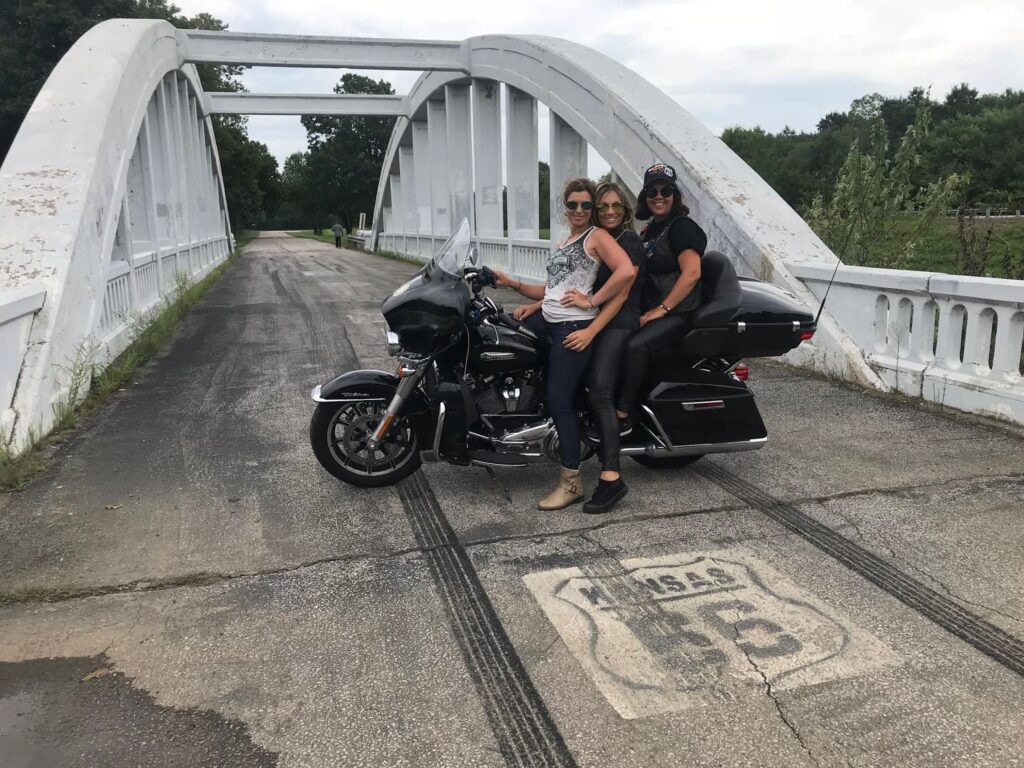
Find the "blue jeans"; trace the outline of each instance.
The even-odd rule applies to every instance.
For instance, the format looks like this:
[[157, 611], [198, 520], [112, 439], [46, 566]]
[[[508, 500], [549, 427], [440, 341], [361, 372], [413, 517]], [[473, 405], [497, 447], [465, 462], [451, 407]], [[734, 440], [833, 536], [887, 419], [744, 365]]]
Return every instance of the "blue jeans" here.
[[575, 404], [576, 394], [590, 362], [593, 344], [581, 353], [567, 349], [563, 342], [570, 333], [590, 326], [590, 320], [552, 323], [545, 320], [539, 310], [524, 321], [526, 326], [549, 345], [546, 381], [547, 410], [554, 423], [559, 439], [559, 452], [562, 466], [568, 469], [578, 469], [580, 462], [580, 426]]

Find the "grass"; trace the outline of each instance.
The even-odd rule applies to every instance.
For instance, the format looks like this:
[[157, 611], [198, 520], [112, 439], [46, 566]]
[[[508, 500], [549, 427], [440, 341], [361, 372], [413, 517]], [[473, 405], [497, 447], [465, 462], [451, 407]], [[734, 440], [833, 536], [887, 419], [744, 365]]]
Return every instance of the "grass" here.
[[[407, 255], [391, 251], [383, 250], [378, 250], [370, 254], [423, 267], [424, 262]], [[311, 230], [304, 230], [302, 231], [289, 231], [286, 233], [292, 236], [316, 240], [327, 243], [333, 246], [334, 242], [333, 234], [314, 235]], [[349, 247], [347, 237], [342, 239], [342, 247]]]
[[[550, 240], [550, 228], [540, 228], [538, 231], [538, 239], [545, 240]], [[503, 237], [508, 238], [508, 230], [504, 228], [503, 233]]]
[[33, 477], [45, 468], [47, 457], [83, 419], [106, 401], [110, 395], [128, 385], [140, 367], [153, 357], [170, 339], [191, 307], [196, 304], [205, 292], [237, 257], [241, 249], [256, 236], [257, 232], [243, 231], [236, 239], [236, 250], [199, 282], [194, 282], [186, 275], [178, 274], [175, 299], [165, 304], [157, 314], [148, 318], [138, 317], [126, 318], [133, 342], [101, 371], [97, 363], [98, 345], [88, 340], [79, 349], [74, 363], [69, 370], [69, 395], [54, 408], [54, 424], [48, 435], [40, 436], [30, 433], [28, 449], [16, 456], [7, 445], [0, 445], [0, 490], [15, 490], [23, 487]]
[[[979, 240], [991, 224], [994, 230], [989, 261], [984, 273], [988, 276], [1015, 279], [1024, 278], [1024, 218], [990, 218], [978, 217], [975, 221]], [[899, 266], [905, 269], [954, 274], [958, 274], [957, 257], [960, 248], [957, 219], [951, 216], [939, 218], [925, 235], [911, 259]], [[897, 228], [897, 238], [901, 235], [905, 238], [915, 224], [909, 217], [905, 224]], [[879, 266], [885, 262], [880, 258], [875, 264], [870, 260], [862, 266]]]
[[[334, 234], [328, 229], [324, 229], [320, 235], [314, 234], [312, 230], [290, 231], [286, 233], [292, 236], [316, 240], [334, 246]], [[342, 247], [350, 247], [347, 235], [341, 241]]]
[[381, 249], [371, 253], [374, 255], [393, 260], [407, 263], [422, 267], [426, 262], [401, 253]]

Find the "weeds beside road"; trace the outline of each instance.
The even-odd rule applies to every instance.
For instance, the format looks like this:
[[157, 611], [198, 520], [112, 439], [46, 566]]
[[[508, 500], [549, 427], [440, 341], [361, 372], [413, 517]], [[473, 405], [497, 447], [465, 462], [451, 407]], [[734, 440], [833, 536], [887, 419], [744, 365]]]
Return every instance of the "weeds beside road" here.
[[243, 247], [258, 235], [255, 231], [243, 231], [236, 239], [236, 248], [226, 259], [198, 283], [182, 273], [177, 276], [176, 291], [160, 310], [150, 317], [125, 317], [133, 340], [126, 349], [101, 370], [97, 360], [98, 346], [95, 342], [87, 342], [80, 347], [78, 355], [70, 371], [69, 395], [54, 407], [54, 425], [46, 436], [30, 435], [28, 448], [17, 455], [6, 445], [0, 445], [0, 490], [15, 490], [24, 486], [31, 478], [45, 467], [48, 456], [84, 418], [106, 401], [111, 394], [129, 385], [138, 370], [167, 344], [189, 310], [237, 257]]

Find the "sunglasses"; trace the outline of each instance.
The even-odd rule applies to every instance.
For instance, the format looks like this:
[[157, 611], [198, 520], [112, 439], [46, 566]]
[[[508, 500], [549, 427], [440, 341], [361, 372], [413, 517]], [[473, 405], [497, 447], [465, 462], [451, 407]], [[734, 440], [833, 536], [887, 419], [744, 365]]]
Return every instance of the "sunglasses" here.
[[589, 211], [593, 209], [594, 205], [593, 201], [565, 201], [565, 207], [570, 211], [576, 211], [578, 207], [585, 211]]
[[673, 187], [661, 186], [647, 188], [643, 191], [645, 196], [649, 199], [652, 199], [656, 197], [669, 198], [673, 196], [676, 191]]
[[620, 202], [616, 202], [612, 203], [605, 203], [597, 205], [597, 211], [600, 213], [606, 213], [609, 209], [616, 213], [623, 213], [625, 209], [623, 204]]

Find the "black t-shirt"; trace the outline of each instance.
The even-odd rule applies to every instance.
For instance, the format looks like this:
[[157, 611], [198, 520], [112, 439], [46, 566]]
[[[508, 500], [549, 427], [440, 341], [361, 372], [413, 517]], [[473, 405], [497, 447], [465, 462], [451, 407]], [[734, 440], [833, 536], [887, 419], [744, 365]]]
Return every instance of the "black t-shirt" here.
[[[643, 232], [643, 241], [648, 253], [647, 267], [652, 273], [661, 274], [680, 271], [678, 256], [683, 250], [694, 249], [702, 258], [707, 245], [707, 237], [701, 227], [688, 217], [682, 216], [673, 220], [667, 219], [660, 222], [652, 221]], [[662, 263], [662, 259], [654, 258], [653, 245], [671, 221], [671, 226], [667, 235], [672, 257], [671, 262]]]
[[[643, 246], [637, 233], [628, 229], [616, 237], [618, 243], [628, 255], [633, 265], [638, 268], [638, 272], [625, 302], [613, 319], [608, 324], [605, 328], [625, 328], [634, 329], [638, 326], [640, 317], [642, 313], [642, 301], [641, 297], [645, 272], [645, 258]], [[613, 272], [602, 262], [595, 280], [593, 291], [595, 293], [602, 288]]]

